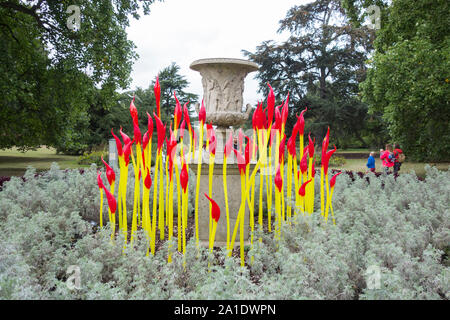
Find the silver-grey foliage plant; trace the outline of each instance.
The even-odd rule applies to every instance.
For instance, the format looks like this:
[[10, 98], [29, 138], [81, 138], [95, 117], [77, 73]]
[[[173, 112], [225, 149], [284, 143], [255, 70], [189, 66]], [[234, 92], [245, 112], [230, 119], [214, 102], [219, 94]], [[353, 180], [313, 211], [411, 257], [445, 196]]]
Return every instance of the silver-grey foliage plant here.
[[[185, 269], [182, 254], [175, 253], [171, 264], [167, 263], [167, 243], [153, 255], [146, 256], [146, 243], [144, 234], [138, 230], [133, 247], [127, 247], [124, 252], [120, 235], [111, 244], [109, 224], [100, 231], [94, 224], [98, 222], [99, 204], [99, 192], [96, 182], [97, 167], [93, 166], [81, 173], [77, 170], [62, 171], [55, 165], [47, 172], [36, 176], [33, 168], [26, 171], [25, 182], [20, 178], [11, 178], [0, 193], [0, 298], [5, 299], [450, 299], [450, 268], [448, 258], [450, 242], [450, 172], [427, 166], [426, 181], [419, 181], [414, 173], [402, 174], [395, 180], [393, 176], [374, 177], [373, 173], [353, 181], [344, 173], [337, 180], [333, 201], [336, 225], [324, 223], [319, 211], [308, 217], [298, 215], [282, 227], [282, 241], [276, 242], [271, 235], [256, 231], [255, 238], [262, 237], [247, 253], [247, 266], [242, 268], [237, 258], [226, 256], [225, 250], [216, 249], [213, 255], [202, 249], [198, 258], [194, 240], [188, 243]], [[71, 275], [68, 271], [69, 266], [77, 266], [80, 271], [80, 288], [74, 288], [68, 285]], [[128, 195], [128, 206], [132, 209], [132, 197]], [[105, 215], [103, 220], [107, 221], [107, 207], [105, 202]], [[129, 183], [133, 186], [133, 176], [129, 175]]]

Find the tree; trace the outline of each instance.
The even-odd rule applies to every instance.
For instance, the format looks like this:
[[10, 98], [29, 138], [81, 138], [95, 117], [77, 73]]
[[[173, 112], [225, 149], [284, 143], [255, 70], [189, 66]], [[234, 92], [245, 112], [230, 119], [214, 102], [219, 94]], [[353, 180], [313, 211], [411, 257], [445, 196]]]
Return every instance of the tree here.
[[[424, 161], [448, 161], [450, 157], [450, 95], [448, 70], [450, 70], [450, 37], [448, 33], [450, 23], [448, 19], [449, 3], [444, 0], [425, 0], [419, 1], [395, 0], [384, 12], [384, 23], [378, 32], [375, 44], [376, 50], [365, 82], [361, 84], [363, 98], [370, 106], [369, 113], [382, 113], [390, 134], [395, 142], [399, 142], [409, 158]], [[355, 6], [356, 11], [362, 8]]]
[[[155, 1], [121, 0], [78, 1], [66, 0], [36, 0], [32, 1], [0, 0], [0, 46], [2, 50], [0, 73], [0, 93], [2, 97], [0, 112], [0, 148], [16, 146], [26, 149], [44, 144], [52, 146], [78, 140], [77, 126], [88, 120], [88, 110], [93, 96], [102, 95], [103, 108], [108, 108], [113, 100], [115, 89], [128, 87], [132, 62], [138, 57], [134, 51], [134, 45], [127, 37], [125, 27], [129, 25], [129, 15], [139, 19], [138, 10], [143, 7], [144, 14], [149, 14], [149, 5]], [[68, 21], [73, 13], [66, 13], [70, 5], [77, 5], [81, 15], [81, 24], [75, 31], [68, 28]], [[72, 123], [75, 118], [77, 123]]]
[[300, 112], [304, 107], [308, 106], [308, 111], [305, 115], [308, 129], [316, 136], [324, 136], [328, 126], [331, 126], [342, 144], [351, 137], [355, 137], [362, 144], [366, 144], [361, 135], [367, 112], [367, 106], [360, 101], [357, 95], [359, 83], [365, 78], [366, 69], [365, 62], [368, 52], [372, 49], [373, 33], [368, 27], [353, 28], [347, 18], [338, 0], [318, 0], [311, 3], [291, 8], [284, 19], [280, 21], [280, 27], [278, 32], [289, 31], [291, 34], [288, 40], [281, 44], [277, 44], [272, 41], [266, 41], [256, 48], [256, 53], [244, 52], [249, 58], [260, 65], [260, 71], [257, 77], [260, 81], [260, 91], [267, 93], [267, 83], [268, 81], [284, 100], [289, 91], [290, 103], [290, 115], [287, 127], [289, 132], [296, 120], [293, 115]]

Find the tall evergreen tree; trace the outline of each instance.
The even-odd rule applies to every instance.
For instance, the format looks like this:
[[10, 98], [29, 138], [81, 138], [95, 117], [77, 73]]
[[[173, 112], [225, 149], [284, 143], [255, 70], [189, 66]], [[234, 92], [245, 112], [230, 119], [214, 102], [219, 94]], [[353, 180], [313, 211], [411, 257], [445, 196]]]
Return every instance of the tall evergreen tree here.
[[279, 32], [287, 31], [291, 34], [285, 43], [278, 44], [273, 41], [266, 41], [257, 47], [255, 53], [244, 51], [249, 58], [260, 65], [260, 71], [257, 76], [260, 81], [260, 90], [265, 93], [267, 89], [266, 83], [270, 82], [275, 91], [279, 93], [278, 99], [284, 99], [290, 93], [290, 116], [287, 129], [291, 129], [296, 119], [292, 114], [299, 113], [306, 105], [309, 109], [306, 115], [307, 129], [312, 131], [316, 136], [324, 136], [328, 126], [332, 126], [338, 143], [342, 145], [352, 138], [359, 140], [361, 144], [366, 144], [362, 137], [367, 113], [367, 106], [360, 101], [357, 95], [359, 83], [365, 79], [366, 70], [365, 61], [372, 46], [374, 35], [373, 31], [366, 27], [356, 28], [352, 27], [341, 5], [339, 0], [318, 0], [307, 4], [291, 8], [284, 19], [280, 21]]

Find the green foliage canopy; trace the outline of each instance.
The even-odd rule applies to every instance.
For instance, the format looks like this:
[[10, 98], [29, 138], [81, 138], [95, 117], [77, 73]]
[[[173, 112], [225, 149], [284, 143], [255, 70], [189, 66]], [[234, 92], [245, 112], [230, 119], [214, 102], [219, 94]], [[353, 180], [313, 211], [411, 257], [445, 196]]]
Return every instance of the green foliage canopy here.
[[394, 142], [399, 142], [410, 158], [422, 161], [441, 161], [450, 159], [450, 74], [450, 38], [449, 34], [450, 22], [448, 18], [449, 2], [444, 0], [426, 0], [418, 1], [396, 0], [383, 12], [387, 15], [383, 20], [382, 28], [378, 31], [375, 46], [376, 50], [366, 80], [361, 86], [364, 101], [370, 105], [369, 113], [382, 113]]
[[[127, 37], [125, 29], [129, 24], [129, 15], [138, 19], [140, 10], [148, 14], [150, 5], [154, 0], [147, 1], [129, 0], [101, 0], [97, 1], [79, 0], [40, 0], [34, 1], [0, 0], [0, 46], [2, 54], [0, 58], [0, 93], [2, 97], [0, 112], [0, 149], [15, 146], [25, 149], [45, 144], [50, 146], [67, 145], [73, 149], [85, 147], [75, 145], [83, 133], [78, 132], [77, 127], [89, 120], [88, 111], [91, 104], [102, 101], [106, 107], [113, 101], [115, 89], [128, 87], [132, 62], [138, 57], [134, 51], [135, 46]], [[68, 28], [68, 21], [72, 13], [66, 11], [71, 4], [80, 7], [81, 27], [74, 31]]]
[[294, 114], [299, 112], [307, 106], [309, 111], [305, 114], [307, 131], [311, 130], [315, 136], [324, 136], [328, 126], [332, 127], [335, 134], [333, 136], [341, 146], [350, 138], [355, 138], [365, 145], [366, 143], [361, 136], [367, 113], [367, 106], [358, 99], [358, 84], [365, 79], [367, 52], [371, 50], [374, 33], [366, 27], [358, 28], [352, 27], [341, 6], [340, 1], [334, 0], [318, 0], [307, 4], [291, 8], [284, 19], [280, 21], [279, 32], [286, 31], [290, 32], [290, 38], [280, 45], [272, 41], [266, 41], [256, 48], [256, 53], [244, 52], [249, 58], [260, 65], [260, 71], [257, 77], [260, 82], [260, 91], [267, 93], [267, 81], [271, 84], [275, 91], [284, 99], [289, 91], [290, 99], [290, 115], [287, 126], [289, 132], [296, 120]]

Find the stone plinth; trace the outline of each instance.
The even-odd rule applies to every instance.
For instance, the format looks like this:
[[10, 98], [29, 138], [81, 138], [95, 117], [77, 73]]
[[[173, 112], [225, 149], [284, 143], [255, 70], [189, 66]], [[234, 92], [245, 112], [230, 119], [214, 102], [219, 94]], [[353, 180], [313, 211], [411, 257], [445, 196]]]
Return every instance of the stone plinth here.
[[[220, 207], [221, 213], [216, 232], [215, 239], [215, 246], [226, 247], [227, 231], [227, 226], [225, 200], [223, 185], [223, 164], [215, 164], [214, 169], [212, 193], [212, 197]], [[203, 195], [209, 193], [209, 164], [202, 164], [200, 182], [199, 205], [199, 238], [203, 245], [208, 246], [209, 236], [209, 200]], [[237, 164], [227, 165], [227, 180], [228, 200], [230, 220], [230, 240], [235, 226], [235, 225], [241, 202], [241, 180]], [[244, 238], [246, 241], [249, 237], [250, 226], [249, 228], [249, 213], [248, 206], [246, 204], [244, 224]], [[234, 246], [235, 248], [239, 245], [239, 228], [238, 230]], [[197, 174], [197, 164], [189, 166]], [[254, 165], [250, 165], [250, 170], [253, 170]]]
[[[244, 124], [248, 118], [251, 111], [251, 106], [247, 104], [246, 112], [243, 112], [243, 102], [244, 80], [248, 73], [258, 71], [258, 65], [250, 61], [240, 59], [224, 58], [210, 58], [197, 60], [190, 65], [191, 69], [199, 72], [202, 76], [203, 94], [203, 99], [206, 110], [206, 122], [216, 126], [215, 130], [217, 142], [212, 192], [212, 197], [217, 203], [221, 210], [221, 216], [218, 225], [215, 238], [215, 244], [225, 246], [227, 237], [227, 220], [223, 186], [223, 155], [224, 145], [228, 137], [227, 131], [231, 126], [235, 129]], [[245, 190], [241, 191], [241, 178], [233, 155], [227, 161], [227, 184], [230, 228], [230, 240], [235, 224], [241, 202], [241, 195]], [[209, 202], [204, 193], [208, 194], [209, 174], [209, 162], [202, 164], [200, 180], [199, 211], [199, 237], [204, 244], [208, 245], [209, 235]], [[249, 235], [249, 223], [248, 206], [245, 206], [245, 240]], [[235, 246], [239, 244], [239, 231], [235, 242]], [[197, 171], [197, 165], [191, 165], [192, 170]]]

